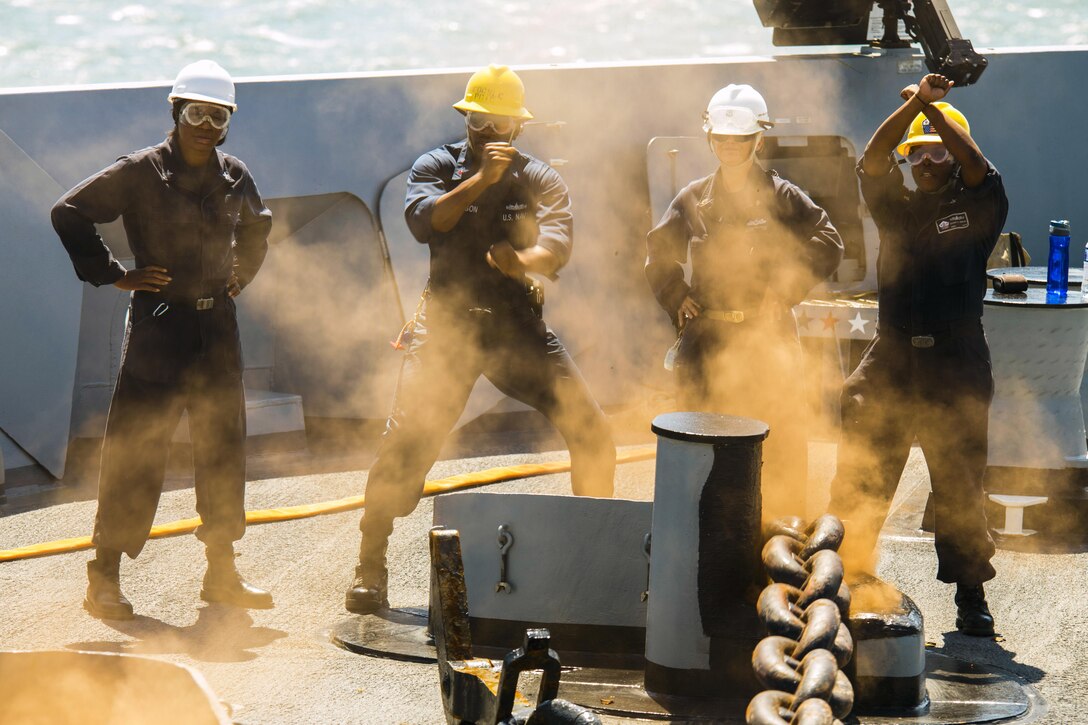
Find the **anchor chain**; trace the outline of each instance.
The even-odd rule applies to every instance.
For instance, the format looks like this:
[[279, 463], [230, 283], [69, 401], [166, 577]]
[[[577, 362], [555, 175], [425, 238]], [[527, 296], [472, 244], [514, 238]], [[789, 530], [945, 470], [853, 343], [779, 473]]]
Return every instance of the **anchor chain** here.
[[776, 520], [766, 527], [762, 560], [772, 583], [763, 590], [757, 602], [757, 612], [769, 635], [756, 646], [752, 659], [755, 676], [766, 689], [751, 700], [746, 713], [747, 725], [839, 725], [853, 707], [853, 687], [842, 670], [853, 655], [853, 641], [844, 622], [849, 617], [850, 591], [844, 582], [843, 563], [837, 552], [845, 532], [840, 520], [828, 513], [807, 526], [797, 517]]

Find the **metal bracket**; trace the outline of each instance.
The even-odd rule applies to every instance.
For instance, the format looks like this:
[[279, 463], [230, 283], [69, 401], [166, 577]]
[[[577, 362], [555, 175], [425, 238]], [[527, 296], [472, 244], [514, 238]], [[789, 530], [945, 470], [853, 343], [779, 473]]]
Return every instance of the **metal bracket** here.
[[499, 580], [496, 586], [496, 593], [509, 593], [513, 590], [512, 586], [507, 580], [507, 555], [514, 542], [514, 538], [508, 524], [503, 524], [498, 527], [498, 544], [500, 555], [500, 569]]
[[648, 596], [650, 572], [651, 543], [652, 535], [651, 533], [646, 533], [643, 539], [643, 553], [647, 563], [646, 568], [646, 582], [644, 591], [640, 594], [640, 601], [645, 602], [648, 600]]

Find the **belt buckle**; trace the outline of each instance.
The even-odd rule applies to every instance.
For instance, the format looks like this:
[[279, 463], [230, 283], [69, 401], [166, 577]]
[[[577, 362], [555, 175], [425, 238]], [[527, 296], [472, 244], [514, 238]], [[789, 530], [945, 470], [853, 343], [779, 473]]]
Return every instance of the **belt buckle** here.
[[212, 309], [214, 306], [214, 297], [206, 297], [204, 298], [200, 298], [196, 300], [195, 305], [196, 310], [201, 311]]
[[936, 342], [932, 335], [911, 336], [911, 345], [916, 348], [932, 348]]

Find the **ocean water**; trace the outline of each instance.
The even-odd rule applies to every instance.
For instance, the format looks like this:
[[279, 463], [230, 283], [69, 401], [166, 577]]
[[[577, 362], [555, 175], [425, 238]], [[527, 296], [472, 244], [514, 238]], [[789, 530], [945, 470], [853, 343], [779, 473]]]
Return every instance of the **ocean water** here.
[[[0, 87], [171, 80], [183, 64], [204, 57], [215, 58], [236, 76], [353, 72], [444, 67], [471, 67], [497, 61], [514, 65], [678, 59], [773, 53], [770, 30], [762, 27], [749, 0], [460, 0], [454, 3], [437, 0], [155, 0], [140, 4], [101, 0], [0, 0]], [[1088, 44], [1088, 0], [951, 0], [952, 10], [963, 33], [977, 48], [992, 47]]]

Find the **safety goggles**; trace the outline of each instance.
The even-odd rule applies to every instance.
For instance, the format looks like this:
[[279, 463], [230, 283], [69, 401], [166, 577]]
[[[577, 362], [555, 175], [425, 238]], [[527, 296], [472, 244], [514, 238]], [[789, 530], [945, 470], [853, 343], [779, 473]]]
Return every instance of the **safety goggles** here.
[[181, 111], [180, 118], [186, 125], [198, 127], [207, 122], [215, 129], [224, 130], [230, 122], [231, 114], [228, 108], [214, 104], [193, 102], [185, 105]]
[[906, 158], [910, 165], [915, 166], [922, 164], [925, 159], [929, 158], [932, 163], [937, 164], [944, 163], [949, 157], [949, 151], [943, 144], [927, 144], [929, 145], [919, 146], [910, 151]]
[[741, 107], [717, 107], [703, 113], [703, 131], [716, 135], [751, 135], [773, 127], [773, 123], [769, 121], [760, 119], [756, 113], [749, 108]]
[[467, 112], [466, 117], [468, 127], [474, 131], [481, 132], [489, 128], [496, 134], [505, 135], [512, 133], [520, 120], [512, 116], [499, 115], [479, 112]]

